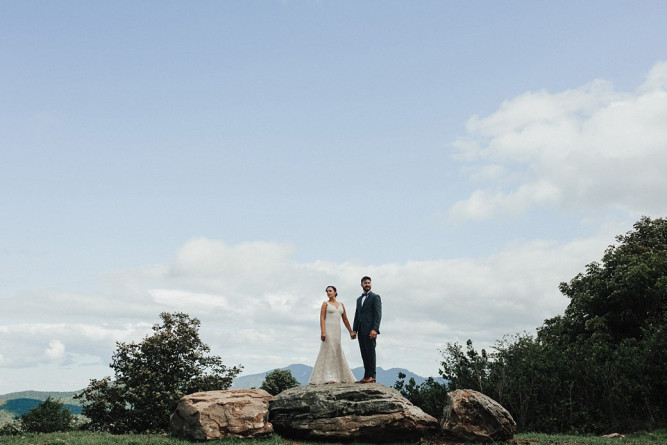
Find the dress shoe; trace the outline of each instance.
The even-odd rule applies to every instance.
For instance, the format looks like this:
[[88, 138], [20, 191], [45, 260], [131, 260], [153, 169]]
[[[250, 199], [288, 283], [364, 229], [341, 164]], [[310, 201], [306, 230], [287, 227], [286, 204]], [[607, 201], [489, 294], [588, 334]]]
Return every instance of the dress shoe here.
[[374, 378], [370, 377], [364, 377], [364, 378], [357, 382], [358, 383], [374, 383], [377, 381]]

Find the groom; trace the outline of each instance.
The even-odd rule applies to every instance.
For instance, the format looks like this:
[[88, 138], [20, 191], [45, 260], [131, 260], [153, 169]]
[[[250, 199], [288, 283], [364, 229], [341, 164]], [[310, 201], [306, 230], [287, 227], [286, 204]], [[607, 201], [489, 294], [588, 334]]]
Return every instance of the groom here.
[[377, 335], [380, 333], [379, 330], [382, 313], [381, 297], [371, 291], [371, 278], [365, 275], [361, 280], [361, 286], [364, 292], [357, 300], [356, 309], [353, 324], [353, 331], [357, 334], [364, 367], [364, 378], [357, 383], [376, 383], [376, 355], [375, 351]]

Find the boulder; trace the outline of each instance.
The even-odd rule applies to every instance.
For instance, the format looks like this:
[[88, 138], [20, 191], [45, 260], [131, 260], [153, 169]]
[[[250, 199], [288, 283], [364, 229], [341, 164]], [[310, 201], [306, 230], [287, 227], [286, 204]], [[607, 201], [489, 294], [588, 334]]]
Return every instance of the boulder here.
[[516, 423], [508, 411], [497, 402], [481, 393], [473, 390], [456, 390], [448, 393], [446, 404], [443, 411], [443, 419], [441, 423], [441, 427], [447, 435], [463, 441], [479, 441], [486, 442], [511, 440], [516, 430]]
[[268, 418], [269, 414], [269, 404], [275, 397], [263, 390], [238, 389], [234, 390], [199, 392], [182, 397], [177, 407], [170, 419], [170, 428], [175, 435], [195, 440], [222, 439], [229, 437], [240, 437], [249, 438], [268, 435], [273, 432], [273, 428]]
[[312, 385], [292, 388], [281, 392], [270, 405], [270, 419], [277, 433], [286, 438], [295, 439], [347, 441], [357, 441], [373, 443], [417, 440], [422, 437], [436, 433], [440, 430], [437, 420], [409, 402], [397, 390], [375, 383], [367, 384], [338, 384]]

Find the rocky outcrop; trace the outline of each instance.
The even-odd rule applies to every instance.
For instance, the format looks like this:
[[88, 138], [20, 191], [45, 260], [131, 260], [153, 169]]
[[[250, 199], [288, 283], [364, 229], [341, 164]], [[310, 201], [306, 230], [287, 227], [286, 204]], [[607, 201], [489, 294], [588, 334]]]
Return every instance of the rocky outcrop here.
[[412, 404], [394, 389], [378, 384], [353, 384], [308, 385], [289, 389], [280, 393], [270, 405], [270, 419], [276, 432], [284, 437], [294, 439], [327, 440], [348, 441], [352, 440], [372, 443], [416, 440], [436, 432], [440, 429], [437, 420]]
[[497, 402], [481, 393], [473, 390], [456, 390], [448, 393], [446, 404], [443, 411], [443, 419], [441, 423], [442, 428], [447, 435], [463, 441], [479, 441], [486, 442], [510, 440], [516, 431], [516, 423], [508, 411]]
[[170, 426], [173, 433], [178, 436], [196, 440], [221, 439], [228, 437], [244, 437], [249, 438], [267, 435], [273, 433], [273, 428], [268, 418], [268, 412], [269, 402], [275, 398], [265, 390], [252, 390], [240, 389], [224, 391], [210, 391], [191, 394], [183, 397], [180, 401], [170, 420]]

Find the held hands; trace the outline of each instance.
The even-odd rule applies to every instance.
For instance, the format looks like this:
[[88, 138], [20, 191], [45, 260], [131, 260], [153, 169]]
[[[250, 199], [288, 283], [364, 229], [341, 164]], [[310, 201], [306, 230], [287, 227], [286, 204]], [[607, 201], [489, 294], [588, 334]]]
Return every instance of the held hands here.
[[356, 332], [352, 331], [350, 331], [350, 337], [352, 340], [356, 339], [357, 335]]
[[325, 341], [326, 336], [325, 332], [322, 332], [321, 335], [321, 341]]

